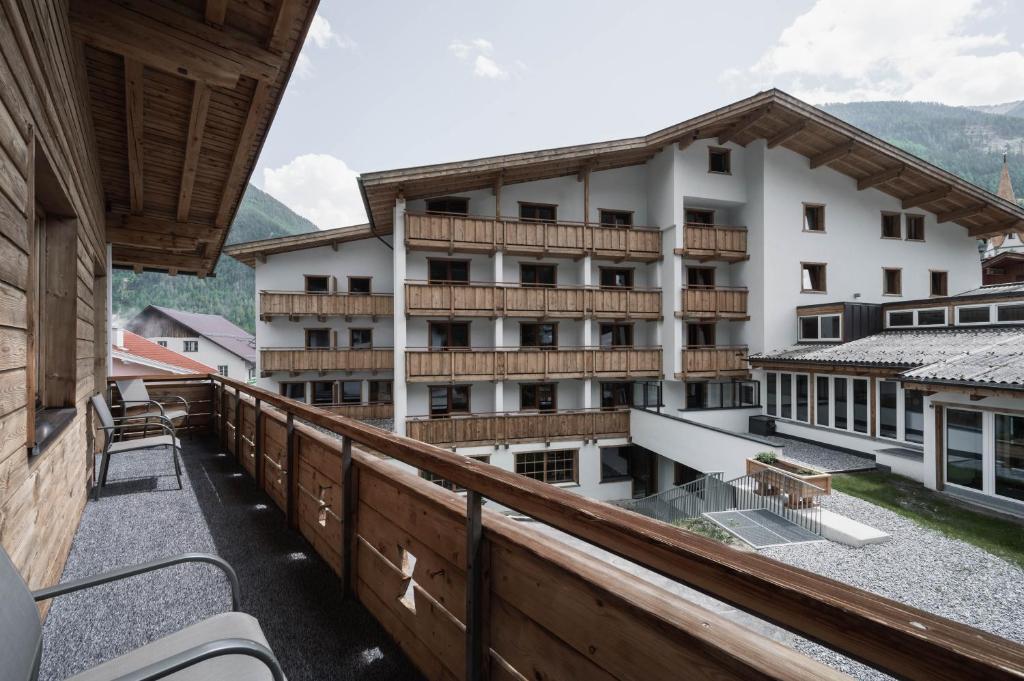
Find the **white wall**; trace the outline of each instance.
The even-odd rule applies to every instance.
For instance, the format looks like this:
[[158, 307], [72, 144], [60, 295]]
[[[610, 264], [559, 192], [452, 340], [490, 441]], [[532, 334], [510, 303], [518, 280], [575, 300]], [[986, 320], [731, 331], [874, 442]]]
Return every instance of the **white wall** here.
[[[228, 365], [228, 376], [235, 379], [245, 381], [249, 378], [248, 366], [245, 360], [205, 337], [197, 336], [184, 338], [180, 337], [155, 336], [147, 338], [153, 342], [166, 341], [167, 348], [208, 366], [216, 370], [222, 365]], [[184, 352], [184, 341], [197, 342], [198, 352]]]

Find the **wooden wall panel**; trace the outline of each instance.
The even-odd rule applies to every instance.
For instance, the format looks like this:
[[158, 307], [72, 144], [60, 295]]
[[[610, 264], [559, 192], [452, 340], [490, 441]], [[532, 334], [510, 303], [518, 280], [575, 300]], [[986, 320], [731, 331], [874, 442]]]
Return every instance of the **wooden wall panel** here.
[[[104, 264], [103, 203], [80, 46], [70, 38], [66, 0], [0, 0], [0, 295], [0, 473], [0, 541], [33, 589], [58, 581], [85, 501], [88, 479], [89, 416], [87, 399], [97, 389], [94, 366], [104, 350], [95, 348], [97, 334], [93, 326], [103, 315], [94, 310], [94, 275]], [[26, 383], [28, 306], [27, 285], [34, 184], [33, 157], [44, 154], [77, 220], [76, 264], [78, 273], [70, 332], [77, 339], [73, 387], [78, 413], [72, 424], [41, 454], [30, 459], [25, 448], [28, 413]]]

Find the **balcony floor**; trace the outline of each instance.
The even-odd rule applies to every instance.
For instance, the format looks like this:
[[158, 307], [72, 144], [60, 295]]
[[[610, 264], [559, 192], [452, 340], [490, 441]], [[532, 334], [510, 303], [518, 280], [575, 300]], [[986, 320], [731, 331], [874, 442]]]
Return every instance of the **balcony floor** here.
[[[359, 603], [341, 600], [339, 579], [300, 535], [288, 529], [284, 516], [231, 458], [218, 454], [211, 440], [184, 441], [183, 489], [178, 491], [169, 454], [160, 449], [113, 457], [103, 499], [87, 502], [61, 581], [81, 577], [120, 565], [136, 563], [183, 552], [216, 552], [237, 570], [242, 590], [241, 610], [256, 617], [290, 681], [332, 679], [418, 679], [422, 677], [374, 619]], [[40, 679], [62, 679], [207, 617], [230, 609], [229, 586], [219, 571], [207, 565], [178, 566], [55, 599], [45, 623], [43, 661]]]

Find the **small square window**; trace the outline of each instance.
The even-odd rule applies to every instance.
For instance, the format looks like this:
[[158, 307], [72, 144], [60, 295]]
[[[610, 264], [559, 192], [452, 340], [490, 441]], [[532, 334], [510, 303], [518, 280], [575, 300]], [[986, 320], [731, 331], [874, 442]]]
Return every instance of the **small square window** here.
[[826, 284], [826, 265], [823, 263], [801, 263], [801, 292], [818, 292], [823, 293], [827, 291]]
[[519, 216], [521, 220], [532, 222], [555, 222], [557, 219], [557, 206], [548, 204], [520, 203], [519, 208]]
[[906, 239], [916, 241], [925, 241], [925, 223], [924, 216], [920, 215], [907, 215], [906, 220], [907, 232]]
[[818, 317], [815, 316], [800, 317], [800, 340], [816, 340], [819, 338]]
[[930, 292], [932, 296], [944, 296], [948, 295], [948, 274], [944, 271], [930, 271]]
[[218, 365], [217, 369], [217, 373], [223, 376], [227, 377], [228, 375], [228, 365]]
[[813, 232], [825, 232], [825, 206], [818, 204], [804, 204], [804, 231]]
[[883, 295], [893, 295], [897, 296], [902, 295], [902, 276], [901, 269], [897, 268], [883, 268]]
[[389, 404], [393, 403], [393, 382], [390, 380], [371, 380], [369, 383], [369, 402], [376, 403]]
[[349, 276], [349, 294], [367, 294], [371, 293], [371, 277], [353, 277]]
[[183, 352], [190, 352], [188, 353], [198, 352], [198, 340], [184, 340], [183, 343]]
[[599, 271], [600, 288], [609, 288], [632, 289], [634, 285], [634, 273], [633, 269], [625, 268], [611, 268], [601, 267]]
[[725, 148], [709, 147], [708, 152], [708, 172], [712, 173], [731, 174], [731, 150]]
[[325, 275], [305, 275], [305, 292], [312, 294], [325, 294], [330, 292], [330, 278]]
[[160, 346], [165, 348], [168, 347], [168, 341], [166, 340], [158, 340], [157, 343]]
[[881, 217], [881, 234], [882, 238], [897, 239], [901, 239], [901, 215], [898, 213], [883, 213]]
[[372, 348], [372, 329], [350, 329], [350, 349], [368, 349]]
[[601, 209], [599, 221], [603, 226], [624, 227], [628, 227], [633, 225], [633, 213], [629, 211], [609, 210]]

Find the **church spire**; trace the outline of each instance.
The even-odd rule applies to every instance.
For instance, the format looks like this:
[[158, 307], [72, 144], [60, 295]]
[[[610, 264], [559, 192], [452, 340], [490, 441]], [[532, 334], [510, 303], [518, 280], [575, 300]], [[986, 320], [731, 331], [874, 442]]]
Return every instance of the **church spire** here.
[[1004, 151], [1003, 158], [1003, 163], [997, 191], [997, 195], [1002, 198], [1010, 201], [1016, 203], [1016, 199], [1010, 177], [1007, 158], [1007, 155]]

